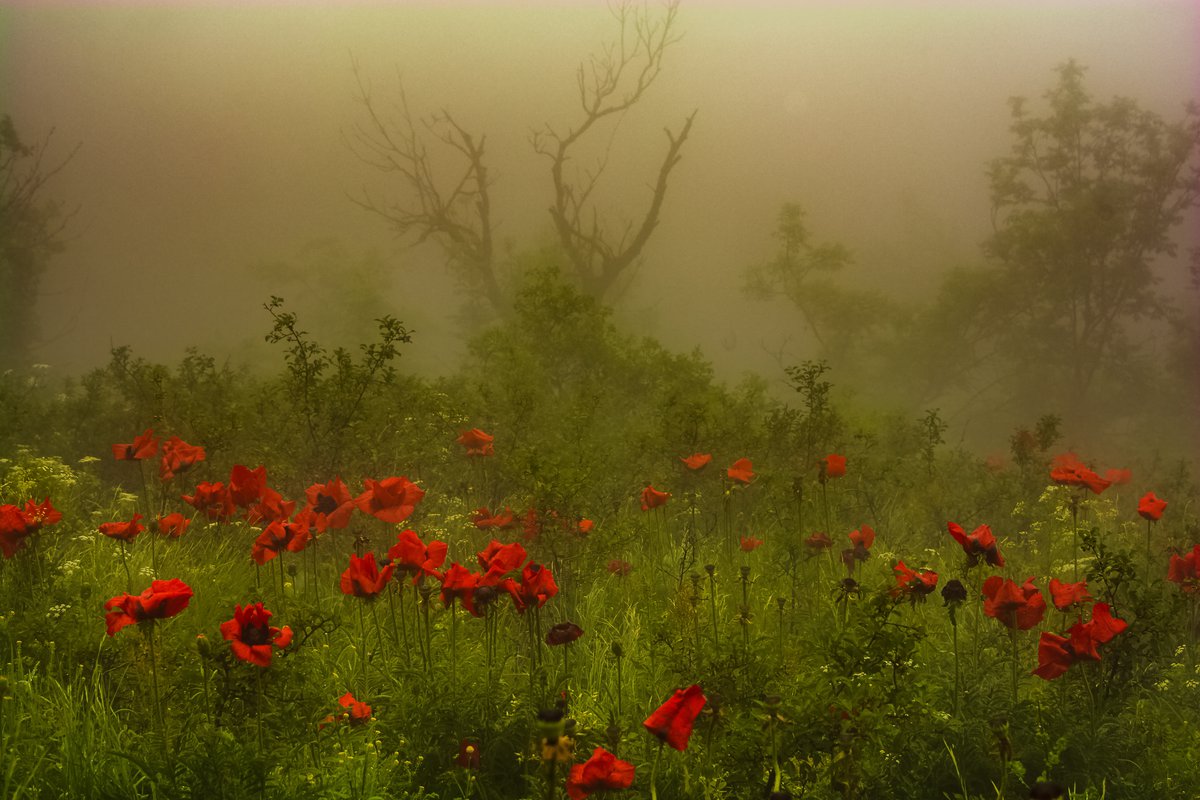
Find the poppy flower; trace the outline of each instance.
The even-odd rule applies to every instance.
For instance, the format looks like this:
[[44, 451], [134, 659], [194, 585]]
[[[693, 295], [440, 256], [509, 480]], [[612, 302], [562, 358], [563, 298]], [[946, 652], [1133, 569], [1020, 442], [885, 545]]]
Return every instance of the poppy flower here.
[[444, 562], [447, 554], [448, 546], [446, 542], [432, 540], [427, 546], [413, 530], [405, 529], [398, 534], [396, 543], [388, 551], [388, 556], [397, 570], [402, 573], [413, 575], [412, 584], [415, 585], [423, 576], [440, 577], [436, 571]]
[[260, 602], [245, 606], [236, 605], [233, 619], [221, 623], [220, 630], [224, 638], [230, 642], [233, 653], [239, 659], [263, 668], [270, 667], [273, 653], [272, 647], [279, 649], [286, 647], [292, 641], [292, 631], [288, 626], [278, 627], [269, 626], [269, 620], [274, 615]]
[[454, 600], [458, 599], [466, 610], [474, 616], [481, 616], [474, 604], [474, 591], [479, 587], [481, 575], [470, 571], [455, 562], [442, 574], [442, 588], [440, 594], [441, 600], [446, 608], [450, 608]]
[[157, 528], [160, 534], [173, 538], [179, 538], [185, 533], [190, 525], [191, 520], [178, 512], [173, 513], [156, 519]]
[[403, 476], [392, 476], [379, 481], [367, 478], [363, 480], [366, 491], [358, 496], [355, 501], [359, 509], [385, 522], [396, 523], [402, 522], [410, 516], [425, 494], [424, 490]]
[[354, 499], [345, 483], [338, 476], [323, 484], [315, 483], [309, 486], [305, 492], [306, 505], [303, 510], [309, 513], [308, 518], [311, 526], [321, 533], [329, 529], [339, 530], [347, 526], [355, 507]]
[[458, 754], [455, 759], [455, 763], [461, 768], [466, 769], [478, 770], [481, 764], [479, 746], [477, 741], [469, 739], [464, 739], [460, 742]]
[[272, 560], [285, 550], [292, 552], [302, 552], [312, 537], [309, 527], [305, 524], [276, 520], [267, 525], [254, 542], [251, 554], [252, 560], [260, 566]]
[[582, 636], [584, 632], [582, 628], [575, 623], [569, 621], [556, 624], [549, 629], [545, 637], [546, 644], [552, 646], [558, 646], [570, 643], [576, 640]]
[[611, 573], [619, 577], [623, 577], [629, 575], [633, 567], [629, 562], [618, 559], [612, 559], [607, 564], [607, 570]]
[[243, 465], [239, 464], [232, 468], [228, 486], [230, 498], [235, 505], [245, 508], [261, 499], [266, 488], [266, 467], [261, 465], [252, 470]]
[[635, 776], [635, 768], [633, 764], [619, 759], [602, 747], [596, 747], [592, 755], [585, 763], [572, 766], [567, 780], [566, 789], [570, 800], [582, 800], [595, 792], [630, 789]]
[[1086, 580], [1075, 583], [1064, 583], [1055, 578], [1050, 579], [1049, 588], [1054, 606], [1060, 611], [1065, 612], [1075, 605], [1081, 604], [1092, 600], [1087, 588]]
[[1098, 661], [1101, 657], [1096, 646], [1106, 643], [1127, 628], [1127, 623], [1111, 615], [1110, 607], [1103, 603], [1096, 603], [1093, 607], [1091, 620], [1087, 623], [1078, 622], [1070, 628], [1066, 637], [1047, 632], [1042, 633], [1039, 643], [1039, 663], [1032, 673], [1046, 680], [1056, 679], [1067, 672], [1070, 666], [1082, 660]]
[[522, 614], [528, 606], [535, 605], [540, 608], [559, 591], [551, 571], [542, 565], [531, 561], [522, 570], [521, 579], [519, 583], [511, 579], [505, 581], [503, 585], [505, 589], [513, 599], [514, 605]]
[[115, 460], [141, 460], [155, 457], [159, 450], [159, 441], [153, 437], [153, 430], [148, 428], [139, 436], [135, 437], [131, 444], [115, 444], [111, 445]]
[[739, 539], [739, 543], [740, 549], [744, 552], [752, 552], [763, 544], [763, 540], [753, 537], [741, 536]]
[[1033, 577], [1028, 578], [1024, 584], [1018, 585], [1014, 581], [997, 576], [992, 576], [983, 583], [982, 592], [985, 598], [984, 613], [1012, 629], [1026, 630], [1035, 626], [1042, 620], [1046, 609], [1046, 604], [1040, 592], [1033, 584]]
[[343, 718], [347, 719], [352, 725], [360, 725], [370, 721], [372, 714], [372, 709], [370, 705], [356, 700], [352, 693], [347, 692], [339, 698], [339, 704], [347, 711], [343, 713]]
[[27, 530], [31, 533], [38, 530], [43, 526], [57, 524], [62, 518], [62, 513], [53, 507], [48, 495], [40, 504], [31, 499], [26, 501], [22, 514]]
[[743, 484], [750, 484], [755, 475], [752, 469], [752, 463], [750, 459], [746, 458], [740, 458], [731, 465], [727, 470], [727, 476], [733, 481]]
[[206, 454], [203, 447], [190, 445], [177, 436], [173, 436], [162, 444], [160, 466], [159, 470], [161, 480], [168, 481], [176, 475], [189, 469], [197, 462], [205, 460]]
[[472, 514], [472, 522], [479, 530], [492, 529], [506, 529], [515, 527], [516, 523], [514, 513], [510, 507], [505, 507], [504, 511], [494, 515], [485, 507], [481, 507]]
[[235, 508], [227, 487], [221, 482], [202, 482], [197, 485], [193, 495], [183, 495], [182, 499], [202, 513], [211, 520], [226, 522], [232, 518]]
[[493, 444], [494, 437], [477, 428], [462, 433], [455, 441], [464, 446], [468, 456], [490, 456], [494, 455]]
[[390, 564], [380, 570], [376, 564], [374, 553], [368, 552], [365, 557], [360, 558], [356, 555], [351, 554], [349, 568], [342, 573], [340, 581], [340, 589], [344, 594], [373, 599], [382, 591], [392, 576], [395, 566]]
[[1170, 559], [1167, 580], [1180, 584], [1183, 591], [1190, 594], [1200, 592], [1200, 544], [1197, 544], [1189, 554], [1181, 556], [1173, 554]]
[[923, 569], [918, 572], [908, 568], [902, 560], [893, 568], [896, 575], [896, 584], [890, 591], [891, 597], [899, 597], [904, 596], [914, 603], [918, 601], [924, 601], [927, 596], [935, 590], [938, 580], [938, 574], [928, 569]]
[[866, 561], [869, 557], [869, 551], [875, 540], [875, 533], [871, 527], [864, 525], [859, 529], [849, 532], [848, 537], [854, 546], [850, 549], [843, 551], [843, 561], [849, 569], [853, 569], [854, 561]]
[[811, 550], [817, 552], [828, 549], [832, 546], [832, 541], [828, 534], [823, 532], [815, 532], [805, 539], [805, 545]]
[[654, 489], [652, 485], [648, 485], [641, 491], [641, 510], [647, 511], [664, 505], [670, 497], [670, 493]]
[[105, 603], [107, 636], [111, 636], [128, 625], [140, 623], [144, 621], [171, 617], [179, 613], [187, 607], [193, 595], [192, 589], [178, 578], [169, 580], [153, 580], [151, 586], [138, 595], [123, 594], [112, 598]]
[[698, 471], [702, 469], [712, 461], [712, 454], [695, 453], [687, 457], [681, 457], [680, 460], [689, 470]]
[[587, 535], [594, 529], [594, 521], [590, 519], [584, 518], [577, 523], [577, 531], [582, 535]]
[[9, 504], [0, 506], [0, 547], [3, 551], [5, 558], [12, 558], [21, 549], [25, 546], [28, 536], [32, 533], [27, 526], [26, 519], [17, 506]]
[[980, 524], [970, 535], [966, 534], [964, 529], [956, 523], [948, 521], [947, 526], [950, 534], [962, 547], [968, 558], [968, 567], [974, 567], [982, 557], [991, 566], [1003, 567], [1005, 563], [1003, 558], [999, 552], [995, 538], [989, 526]]
[[145, 528], [139, 523], [143, 516], [135, 513], [129, 522], [107, 522], [99, 525], [99, 531], [106, 536], [127, 542], [133, 541]]
[[1138, 506], [1138, 514], [1146, 520], [1156, 522], [1160, 520], [1167, 505], [1167, 501], [1156, 497], [1153, 492], [1147, 492], [1144, 496], [1140, 498]]
[[504, 544], [493, 538], [484, 550], [477, 553], [477, 561], [486, 574], [480, 583], [494, 585], [507, 574], [519, 568], [526, 559], [527, 553], [522, 544], [516, 542]]
[[705, 704], [706, 699], [700, 686], [695, 684], [685, 689], [676, 690], [673, 696], [652, 713], [642, 724], [652, 734], [676, 750], [682, 751], [686, 749], [696, 718]]
[[1075, 453], [1070, 452], [1054, 457], [1050, 474], [1051, 480], [1060, 485], [1075, 486], [1085, 486], [1095, 494], [1100, 494], [1111, 485], [1110, 481], [1100, 477], [1093, 471], [1087, 467]]
[[832, 478], [844, 477], [846, 470], [846, 458], [838, 454], [828, 454], [821, 462], [821, 476], [822, 481]]
[[[246, 511], [245, 518], [250, 525], [257, 525], [261, 523], [269, 524], [276, 521], [286, 522], [290, 520], [297, 504], [296, 500], [284, 500], [279, 492], [269, 487], [264, 487], [260, 497], [252, 503]], [[301, 513], [296, 520], [297, 524], [303, 524], [306, 528], [313, 527], [312, 513]]]

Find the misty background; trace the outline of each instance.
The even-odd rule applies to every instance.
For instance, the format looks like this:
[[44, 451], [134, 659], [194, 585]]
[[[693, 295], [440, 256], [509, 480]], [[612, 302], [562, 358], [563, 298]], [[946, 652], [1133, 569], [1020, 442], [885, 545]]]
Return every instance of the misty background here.
[[[564, 128], [579, 117], [574, 70], [616, 33], [603, 3], [120, 4], [6, 3], [0, 11], [0, 99], [24, 141], [47, 141], [48, 161], [76, 153], [43, 193], [74, 213], [38, 291], [36, 360], [60, 375], [76, 374], [107, 362], [111, 346], [130, 345], [140, 357], [174, 363], [188, 346], [240, 361], [281, 364], [262, 339], [271, 322], [262, 305], [270, 295], [283, 295], [320, 340], [353, 346], [372, 330], [371, 315], [391, 312], [415, 332], [400, 368], [434, 376], [454, 369], [468, 335], [492, 319], [484, 304], [454, 282], [436, 245], [408, 246], [349, 198], [398, 193], [387, 177], [362, 162], [349, 143], [363, 115], [353, 66], [379, 103], [395, 102], [401, 79], [414, 117], [448, 110], [465, 129], [486, 135], [498, 242], [518, 262], [553, 243], [549, 166], [531, 149], [530, 134], [548, 124]], [[641, 216], [670, 130], [699, 110], [671, 179], [660, 222], [615, 310], [621, 327], [683, 352], [698, 347], [725, 379], [753, 372], [782, 385], [782, 368], [819, 353], [802, 315], [786, 300], [757, 301], [743, 293], [747, 268], [770, 259], [779, 249], [774, 233], [782, 204], [799, 202], [814, 240], [844, 244], [854, 258], [838, 278], [844, 285], [870, 287], [901, 305], [928, 303], [949, 270], [982, 263], [981, 243], [992, 232], [987, 165], [1013, 148], [1008, 97], [1024, 95], [1036, 111], [1068, 58], [1086, 67], [1085, 86], [1097, 102], [1124, 95], [1170, 122], [1181, 119], [1183, 102], [1198, 98], [1200, 6], [1193, 2], [1118, 2], [683, 3], [659, 79], [615, 128], [601, 204], [613, 222]], [[1161, 271], [1182, 308], [1195, 315], [1198, 304], [1183, 263], [1200, 236], [1194, 213], [1179, 230], [1179, 263]], [[953, 437], [982, 435], [964, 399], [941, 400]], [[891, 399], [887, 383], [855, 389], [863, 400], [886, 408]], [[1003, 450], [1008, 431], [987, 431], [984, 442]]]

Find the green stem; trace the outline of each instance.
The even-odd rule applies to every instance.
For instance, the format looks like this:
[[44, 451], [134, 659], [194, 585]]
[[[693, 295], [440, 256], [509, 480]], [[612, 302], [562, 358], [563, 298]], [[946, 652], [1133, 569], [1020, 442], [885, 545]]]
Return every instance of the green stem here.
[[961, 691], [961, 673], [958, 640], [958, 630], [957, 621], [952, 619], [952, 636], [955, 671], [955, 678], [953, 702], [953, 716], [957, 718], [959, 711]]
[[659, 765], [665, 744], [665, 740], [660, 740], [659, 748], [656, 753], [652, 768], [650, 782], [650, 796], [651, 800], [657, 800], [656, 781]]
[[1017, 630], [1011, 627], [1010, 632], [1012, 671], [1012, 686], [1013, 706], [1017, 706], [1019, 695], [1019, 669], [1018, 646]]

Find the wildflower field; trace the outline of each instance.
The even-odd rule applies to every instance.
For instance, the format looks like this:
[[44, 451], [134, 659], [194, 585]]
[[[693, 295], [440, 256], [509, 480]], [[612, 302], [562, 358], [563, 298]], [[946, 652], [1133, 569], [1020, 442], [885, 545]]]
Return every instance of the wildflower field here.
[[0, 796], [7, 798], [962, 798], [1194, 798], [1200, 796], [1200, 673], [1197, 656], [1200, 538], [1189, 466], [1143, 455], [1133, 463], [1108, 463], [1101, 443], [1080, 453], [1051, 414], [1010, 433], [1004, 457], [987, 458], [943, 442], [946, 426], [935, 410], [919, 418], [864, 411], [841, 399], [827, 364], [811, 361], [788, 371], [789, 393], [779, 400], [760, 379], [725, 386], [698, 355], [680, 356], [619, 333], [603, 308], [544, 275], [528, 284], [516, 317], [477, 336], [460, 371], [437, 381], [405, 375], [397, 358], [412, 337], [395, 319], [380, 319], [379, 339], [355, 353], [324, 350], [276, 300], [267, 306], [281, 365], [252, 374], [191, 351], [176, 365], [151, 364], [118, 347], [108, 368], [54, 384], [36, 371], [0, 376], [0, 693]]

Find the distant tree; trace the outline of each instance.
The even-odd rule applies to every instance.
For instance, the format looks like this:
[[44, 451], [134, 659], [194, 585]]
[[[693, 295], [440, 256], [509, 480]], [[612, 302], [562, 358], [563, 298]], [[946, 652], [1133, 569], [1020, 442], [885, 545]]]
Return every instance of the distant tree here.
[[9, 115], [0, 117], [0, 369], [25, 365], [36, 337], [35, 312], [40, 281], [51, 256], [62, 249], [62, 235], [70, 215], [63, 213], [59, 205], [44, 198], [44, 187], [73, 157], [75, 149], [53, 165], [46, 162], [52, 132], [35, 144], [27, 144], [21, 140]]
[[[671, 1], [658, 18], [638, 3], [623, 2], [611, 9], [618, 28], [618, 37], [577, 69], [576, 75], [582, 119], [563, 130], [547, 124], [531, 136], [535, 151], [548, 158], [554, 194], [549, 210], [558, 240], [582, 289], [600, 301], [611, 300], [620, 279], [640, 256], [660, 218], [669, 180], [690, 131], [695, 112], [687, 117], [677, 134], [667, 130], [668, 147], [652, 185], [649, 205], [638, 222], [610, 223], [597, 209], [592, 195], [605, 171], [607, 155], [591, 170], [570, 169], [580, 142], [597, 131], [603, 121], [615, 121], [643, 98], [661, 72], [664, 53], [674, 42], [678, 0]], [[469, 131], [444, 110], [423, 121], [413, 116], [402, 87], [395, 115], [387, 115], [355, 66], [355, 73], [365, 118], [352, 128], [351, 145], [364, 162], [396, 178], [395, 195], [384, 199], [364, 191], [354, 202], [385, 220], [396, 232], [417, 244], [430, 240], [441, 246], [450, 269], [469, 291], [481, 293], [496, 312], [506, 311], [508, 306], [498, 273], [490, 189], [493, 183], [486, 158], [486, 136]]]
[[1176, 268], [1176, 227], [1197, 204], [1200, 183], [1200, 111], [1190, 103], [1181, 121], [1168, 122], [1129, 99], [1116, 98], [1106, 104], [1093, 102], [1083, 86], [1084, 68], [1071, 60], [1058, 68], [1058, 83], [1045, 95], [1048, 108], [1042, 117], [1031, 114], [1024, 98], [1010, 100], [1014, 145], [1011, 154], [992, 161], [989, 172], [994, 232], [985, 244], [985, 252], [997, 262], [1005, 293], [995, 298], [1000, 316], [993, 334], [1029, 393], [1055, 398], [1077, 420], [1086, 421], [1099, 376], [1129, 371], [1136, 347], [1129, 334], [1136, 323], [1157, 321], [1173, 312], [1172, 300], [1157, 285], [1163, 268]]

